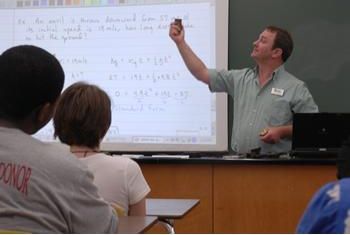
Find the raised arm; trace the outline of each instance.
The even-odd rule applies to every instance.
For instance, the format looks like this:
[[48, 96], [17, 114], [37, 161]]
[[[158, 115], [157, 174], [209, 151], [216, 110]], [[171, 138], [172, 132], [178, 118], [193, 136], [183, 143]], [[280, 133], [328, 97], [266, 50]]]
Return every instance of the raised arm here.
[[208, 70], [206, 66], [197, 56], [188, 45], [185, 40], [185, 36], [184, 38], [185, 33], [183, 28], [179, 25], [175, 23], [171, 23], [169, 33], [170, 38], [175, 42], [182, 57], [187, 67], [193, 76], [197, 78], [199, 80], [209, 85], [210, 80], [209, 78], [209, 74]]

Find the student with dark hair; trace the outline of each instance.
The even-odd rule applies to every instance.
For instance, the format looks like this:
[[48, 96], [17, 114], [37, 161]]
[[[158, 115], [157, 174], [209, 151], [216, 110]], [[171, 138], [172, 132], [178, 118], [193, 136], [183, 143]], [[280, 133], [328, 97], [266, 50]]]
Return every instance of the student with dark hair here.
[[253, 49], [250, 56], [256, 61], [256, 68], [250, 68], [227, 70], [208, 69], [206, 66], [192, 50], [185, 40], [185, 33], [183, 28], [178, 21], [171, 24], [169, 34], [171, 38], [175, 43], [187, 67], [194, 77], [200, 81], [208, 85], [211, 92], [225, 92], [233, 98], [233, 105], [234, 115], [233, 119], [231, 147], [234, 152], [239, 153], [249, 153], [253, 150], [260, 149], [262, 154], [277, 154], [291, 151], [292, 121], [293, 113], [300, 112], [318, 112], [318, 108], [304, 82], [301, 81], [285, 70], [284, 65], [292, 53], [293, 49], [293, 41], [291, 35], [286, 30], [273, 26], [266, 27], [253, 44]]
[[30, 136], [43, 127], [51, 118], [64, 84], [64, 72], [57, 59], [45, 50], [34, 46], [17, 46], [5, 51], [0, 57], [0, 195], [0, 229], [22, 231], [32, 233], [110, 233], [116, 231], [117, 219], [112, 207], [99, 196], [92, 180], [93, 176], [86, 166], [74, 158], [72, 154], [50, 144], [44, 143]]
[[72, 153], [88, 166], [94, 175], [94, 181], [97, 186], [102, 197], [106, 200], [115, 205], [119, 205], [125, 213], [125, 215], [132, 215], [145, 216], [145, 198], [150, 191], [150, 189], [137, 163], [130, 159], [121, 157], [112, 157], [100, 152], [100, 144], [108, 129], [111, 123], [111, 102], [107, 94], [97, 86], [79, 82], [68, 87], [63, 93], [58, 103], [54, 118], [55, 136], [59, 138], [61, 142], [70, 145], [70, 149]]

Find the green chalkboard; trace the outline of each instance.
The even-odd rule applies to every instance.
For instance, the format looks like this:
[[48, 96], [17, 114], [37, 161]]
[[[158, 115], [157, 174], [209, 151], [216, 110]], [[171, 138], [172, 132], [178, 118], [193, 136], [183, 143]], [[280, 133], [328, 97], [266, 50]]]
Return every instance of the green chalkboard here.
[[[321, 112], [350, 112], [350, 0], [229, 0], [229, 69], [236, 69], [255, 66], [250, 56], [253, 42], [267, 25], [275, 25], [286, 29], [291, 32], [295, 45], [293, 54], [286, 64], [286, 69], [300, 79], [306, 82]], [[233, 110], [229, 110], [229, 119], [232, 120]], [[231, 120], [228, 125], [233, 125]]]
[[295, 48], [292, 56], [286, 64], [286, 69], [300, 79], [306, 82], [317, 104], [322, 112], [350, 112], [350, 0], [230, 0], [229, 39], [229, 68], [241, 68], [249, 66], [254, 66], [254, 62], [250, 57], [250, 52], [252, 48], [252, 43], [258, 36], [265, 26], [270, 25], [275, 25], [286, 29], [291, 32], [295, 44]]

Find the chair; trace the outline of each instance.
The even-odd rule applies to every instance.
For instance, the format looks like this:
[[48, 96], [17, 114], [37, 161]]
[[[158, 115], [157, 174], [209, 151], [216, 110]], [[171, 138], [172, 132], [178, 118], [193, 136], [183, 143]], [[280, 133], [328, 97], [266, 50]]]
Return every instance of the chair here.
[[119, 205], [115, 203], [111, 203], [111, 205], [114, 209], [117, 215], [120, 216], [127, 216], [125, 210]]

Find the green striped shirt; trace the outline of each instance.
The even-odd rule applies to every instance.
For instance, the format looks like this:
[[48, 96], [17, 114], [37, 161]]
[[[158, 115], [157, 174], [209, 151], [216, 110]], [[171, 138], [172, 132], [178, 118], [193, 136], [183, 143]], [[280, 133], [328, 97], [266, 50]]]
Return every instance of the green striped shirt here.
[[286, 71], [283, 65], [274, 71], [271, 79], [261, 89], [258, 79], [258, 68], [249, 68], [238, 70], [223, 70], [219, 71], [211, 69], [209, 70], [210, 78], [210, 83], [209, 87], [212, 92], [226, 92], [234, 99], [233, 107], [234, 112], [231, 147], [234, 152], [241, 153], [248, 153], [252, 149], [260, 147], [262, 154], [269, 154], [289, 152], [291, 148], [291, 139], [281, 139], [277, 144], [267, 144], [260, 140], [259, 134], [264, 128], [269, 127], [283, 126], [292, 124], [293, 113], [302, 112], [318, 112], [318, 108], [304, 82], [298, 79]]

